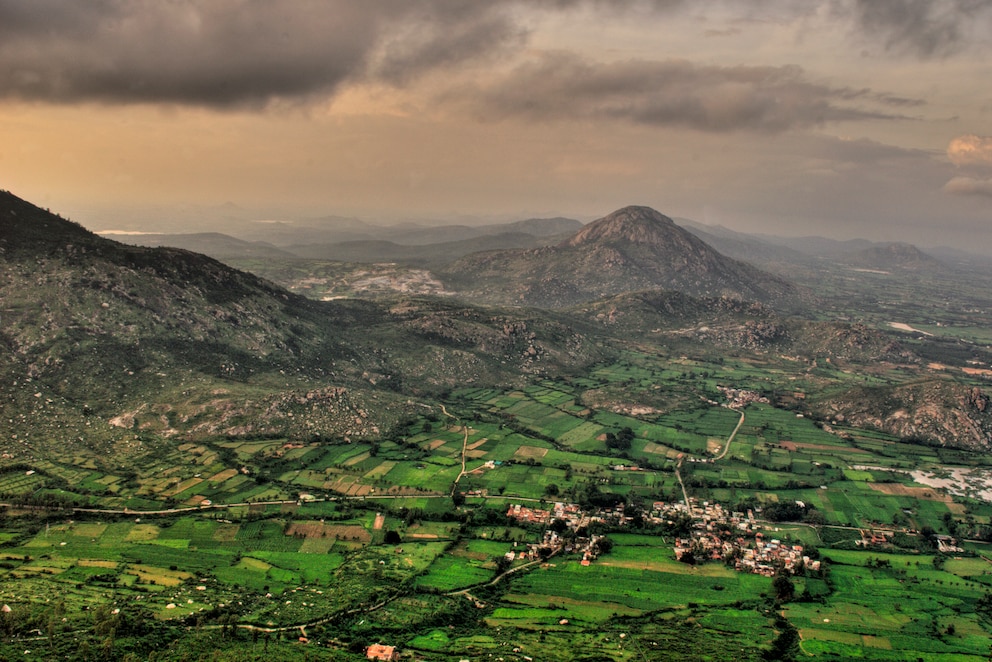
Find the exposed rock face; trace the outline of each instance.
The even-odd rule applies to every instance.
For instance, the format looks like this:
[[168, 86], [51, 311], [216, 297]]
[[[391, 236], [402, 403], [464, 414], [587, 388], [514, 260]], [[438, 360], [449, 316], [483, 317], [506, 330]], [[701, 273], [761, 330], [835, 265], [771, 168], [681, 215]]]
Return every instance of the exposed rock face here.
[[980, 412], [984, 413], [988, 407], [991, 399], [986, 395], [977, 387], [973, 387], [970, 392], [968, 402]]
[[876, 428], [907, 439], [916, 439], [945, 446], [987, 450], [992, 444], [992, 409], [989, 396], [976, 387], [970, 387], [942, 380], [892, 387], [859, 388], [840, 396], [819, 402], [813, 407], [815, 412], [830, 419], [841, 420], [854, 426]]
[[628, 243], [659, 247], [675, 247], [679, 253], [688, 254], [694, 252], [704, 256], [710, 250], [705, 243], [687, 232], [679, 232], [680, 228], [669, 218], [648, 207], [640, 206], [629, 206], [618, 210], [603, 218], [588, 225], [560, 245], [565, 246], [578, 246], [594, 244]]
[[676, 225], [671, 219], [648, 207], [634, 206], [623, 208], [587, 226], [557, 246], [525, 251], [497, 251], [465, 257], [453, 264], [442, 277], [448, 287], [486, 301], [560, 308], [626, 292], [653, 289], [675, 290], [695, 296], [722, 297], [776, 303], [795, 301], [801, 297], [798, 289], [782, 279], [722, 255], [698, 238]]

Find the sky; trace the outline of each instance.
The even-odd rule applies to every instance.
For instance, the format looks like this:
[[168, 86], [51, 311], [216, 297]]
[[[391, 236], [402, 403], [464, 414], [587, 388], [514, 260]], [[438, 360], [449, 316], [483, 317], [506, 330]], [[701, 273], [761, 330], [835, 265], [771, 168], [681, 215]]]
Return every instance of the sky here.
[[336, 215], [376, 222], [492, 221], [564, 215], [588, 221], [630, 204], [648, 205], [666, 214], [747, 232], [913, 242], [923, 246], [949, 245], [992, 255], [992, 0], [319, 0], [0, 0], [0, 187], [97, 230], [202, 231], [223, 214], [258, 220]]

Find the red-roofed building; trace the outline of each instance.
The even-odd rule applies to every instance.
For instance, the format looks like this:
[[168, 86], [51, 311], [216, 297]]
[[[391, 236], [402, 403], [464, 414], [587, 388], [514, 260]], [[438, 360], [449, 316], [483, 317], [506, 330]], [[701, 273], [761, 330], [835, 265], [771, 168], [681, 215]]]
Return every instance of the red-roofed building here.
[[366, 651], [366, 657], [370, 660], [377, 660], [391, 662], [398, 661], [400, 657], [394, 646], [390, 646], [378, 644], [373, 644], [368, 647]]

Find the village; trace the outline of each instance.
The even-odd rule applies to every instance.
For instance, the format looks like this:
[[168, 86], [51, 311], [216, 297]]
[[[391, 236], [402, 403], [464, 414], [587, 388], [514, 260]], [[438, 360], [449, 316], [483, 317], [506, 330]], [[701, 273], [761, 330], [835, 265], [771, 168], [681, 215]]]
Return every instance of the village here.
[[[804, 546], [787, 544], [776, 538], [767, 539], [751, 510], [745, 512], [730, 512], [720, 504], [690, 498], [688, 506], [683, 502], [654, 502], [649, 514], [640, 516], [645, 525], [673, 526], [680, 520], [688, 518], [691, 522], [688, 532], [675, 538], [673, 548], [676, 559], [691, 564], [712, 560], [725, 562], [741, 572], [771, 576], [781, 573], [800, 574], [806, 570], [819, 571], [821, 562], [804, 553]], [[566, 538], [559, 535], [567, 531], [577, 532], [586, 530], [591, 523], [622, 527], [633, 525], [634, 517], [625, 514], [623, 504], [591, 513], [584, 512], [579, 505], [556, 502], [551, 510], [530, 508], [519, 504], [510, 505], [506, 515], [521, 522], [545, 525], [549, 527], [540, 543], [532, 543], [525, 552], [510, 552], [506, 557], [511, 561], [529, 557], [535, 559], [543, 552], [546, 556], [549, 550], [582, 554], [582, 565], [589, 565], [600, 553], [602, 536]], [[559, 520], [563, 525], [554, 526]]]
[[666, 504], [658, 501], [653, 506], [666, 518], [673, 514], [688, 514], [693, 520], [692, 532], [687, 536], [676, 538], [674, 549], [677, 560], [688, 562], [719, 560], [728, 564], [732, 563], [738, 571], [767, 576], [773, 576], [780, 573], [801, 574], [807, 569], [815, 572], [820, 570], [821, 562], [806, 555], [803, 546], [786, 544], [775, 538], [766, 540], [751, 509], [745, 513], [727, 511], [718, 503], [700, 502], [690, 497], [691, 512], [686, 513], [686, 507], [684, 503]]

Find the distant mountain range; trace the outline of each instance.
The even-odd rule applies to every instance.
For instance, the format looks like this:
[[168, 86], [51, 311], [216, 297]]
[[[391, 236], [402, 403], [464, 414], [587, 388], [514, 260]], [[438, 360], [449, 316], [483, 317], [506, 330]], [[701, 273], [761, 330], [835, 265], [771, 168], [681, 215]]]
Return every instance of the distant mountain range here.
[[267, 242], [242, 240], [223, 233], [211, 232], [207, 233], [171, 234], [110, 235], [108, 236], [131, 245], [150, 247], [167, 247], [183, 249], [204, 254], [219, 260], [232, 259], [270, 258], [287, 259], [299, 257], [293, 253], [279, 248]]
[[200, 252], [225, 262], [268, 273], [272, 265], [308, 259], [350, 263], [394, 263], [435, 271], [449, 289], [481, 302], [550, 307], [563, 307], [622, 292], [658, 288], [681, 291], [694, 296], [728, 296], [788, 306], [807, 294], [794, 283], [809, 286], [816, 283], [825, 268], [946, 274], [950, 268], [980, 264], [975, 256], [946, 250], [940, 260], [906, 243], [875, 243], [862, 239], [840, 241], [818, 237], [794, 238], [740, 233], [720, 226], [704, 225], [685, 218], [671, 219], [651, 210], [654, 221], [650, 230], [632, 206], [585, 226], [577, 220], [564, 218], [529, 219], [507, 224], [381, 227], [355, 219], [331, 217], [296, 223], [257, 223], [244, 225], [244, 239], [219, 233], [121, 235], [116, 237], [133, 245], [175, 247]]
[[[131, 449], [166, 439], [199, 439], [215, 437], [378, 438], [410, 414], [418, 398], [429, 398], [459, 385], [514, 385], [533, 378], [576, 374], [613, 357], [629, 342], [661, 342], [719, 351], [787, 354], [797, 361], [821, 358], [867, 366], [879, 364], [919, 366], [933, 360], [989, 363], [983, 348], [946, 339], [899, 341], [899, 336], [858, 322], [785, 314], [810, 302], [809, 292], [781, 277], [727, 256], [659, 212], [646, 207], [626, 207], [579, 229], [564, 239], [545, 247], [470, 253], [437, 272], [452, 297], [420, 297], [392, 294], [380, 299], [311, 300], [192, 250], [125, 245], [102, 237], [5, 192], [0, 192], [0, 399], [0, 420], [6, 420], [0, 451], [42, 455], [51, 444], [68, 445], [98, 462], [117, 461]], [[825, 416], [863, 417], [866, 425], [955, 444], [945, 433], [960, 403], [969, 404], [967, 424], [984, 432], [960, 443], [984, 444], [992, 427], [992, 409], [982, 397], [938, 377], [932, 390], [899, 390], [889, 386], [807, 400]], [[847, 246], [832, 261], [745, 236], [695, 228], [731, 252], [749, 251], [769, 261], [833, 265], [831, 284], [861, 281], [851, 271], [901, 270], [897, 275], [861, 274], [874, 283], [934, 282], [943, 298], [945, 282], [965, 297], [983, 282], [929, 271], [937, 261], [907, 244]], [[208, 233], [188, 237], [188, 246], [249, 256], [256, 262], [292, 263], [305, 279], [309, 266], [280, 247]], [[903, 409], [913, 411], [913, 428], [899, 428]], [[942, 404], [930, 408], [922, 393], [940, 394]], [[562, 229], [557, 221], [544, 226], [548, 232]]]
[[[822, 266], [825, 260], [842, 264], [881, 269], [901, 268], [914, 269], [939, 268], [945, 266], [943, 262], [913, 245], [901, 242], [873, 242], [863, 239], [837, 240], [814, 236], [800, 237], [786, 237], [770, 235], [754, 235], [736, 232], [720, 226], [711, 226], [680, 218], [675, 221], [726, 255], [775, 271], [796, 267], [804, 268]], [[941, 254], [950, 256], [952, 261], [972, 259], [980, 260], [980, 256], [970, 256], [964, 252], [945, 249]]]
[[[386, 226], [347, 217], [330, 216], [319, 218], [282, 221], [229, 221], [231, 235], [218, 232], [178, 234], [107, 234], [126, 243], [143, 246], [168, 246], [196, 251], [224, 261], [311, 259], [357, 263], [389, 262], [431, 269], [440, 269], [465, 256], [486, 251], [513, 249], [534, 249], [559, 244], [584, 227], [579, 220], [561, 217], [527, 219], [508, 223], [437, 225], [414, 223]], [[864, 268], [925, 270], [945, 267], [969, 269], [992, 266], [992, 258], [940, 246], [924, 251], [902, 242], [874, 242], [864, 239], [838, 240], [815, 236], [797, 237], [742, 233], [717, 225], [708, 225], [677, 216], [673, 221], [724, 255], [785, 277], [822, 267], [825, 261]], [[901, 246], [907, 249], [896, 252], [894, 246]]]
[[441, 266], [473, 252], [511, 248], [533, 248], [556, 242], [583, 227], [580, 221], [564, 218], [530, 219], [509, 223], [474, 226], [458, 225], [423, 227], [410, 225], [394, 227], [377, 226], [354, 219], [329, 217], [305, 222], [244, 223], [239, 233], [241, 238], [219, 233], [163, 234], [107, 234], [116, 239], [134, 245], [154, 247], [168, 246], [198, 251], [220, 260], [264, 258], [298, 258], [353, 262], [398, 262], [423, 266]]

